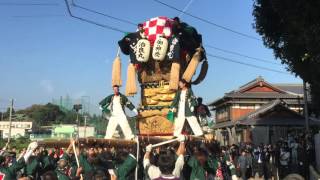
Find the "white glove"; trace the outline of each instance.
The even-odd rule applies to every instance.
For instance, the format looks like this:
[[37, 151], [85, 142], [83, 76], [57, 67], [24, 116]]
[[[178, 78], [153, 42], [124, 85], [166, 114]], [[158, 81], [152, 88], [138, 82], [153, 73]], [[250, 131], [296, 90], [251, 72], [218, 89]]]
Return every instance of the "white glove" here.
[[109, 174], [111, 175], [115, 175], [114, 169], [108, 169]]
[[103, 109], [100, 105], [99, 108], [100, 110], [104, 110]]
[[232, 180], [238, 180], [238, 177], [236, 175], [232, 175]]
[[151, 152], [152, 150], [152, 144], [148, 144], [150, 145], [146, 146], [146, 152]]
[[136, 114], [134, 115], [138, 115], [138, 113], [137, 109], [135, 109], [131, 110]]
[[179, 142], [184, 142], [186, 140], [186, 136], [182, 135], [180, 135], [177, 137]]
[[28, 147], [28, 151], [33, 151], [38, 147], [38, 143], [36, 142], [31, 142]]

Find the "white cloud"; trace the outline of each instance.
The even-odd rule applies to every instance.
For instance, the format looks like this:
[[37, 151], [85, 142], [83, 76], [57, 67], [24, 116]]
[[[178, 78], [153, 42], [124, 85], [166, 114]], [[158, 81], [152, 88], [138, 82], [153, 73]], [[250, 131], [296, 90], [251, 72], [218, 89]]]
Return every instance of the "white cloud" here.
[[50, 94], [54, 92], [54, 88], [52, 82], [49, 80], [41, 80], [40, 83], [41, 88], [42, 87], [45, 92]]

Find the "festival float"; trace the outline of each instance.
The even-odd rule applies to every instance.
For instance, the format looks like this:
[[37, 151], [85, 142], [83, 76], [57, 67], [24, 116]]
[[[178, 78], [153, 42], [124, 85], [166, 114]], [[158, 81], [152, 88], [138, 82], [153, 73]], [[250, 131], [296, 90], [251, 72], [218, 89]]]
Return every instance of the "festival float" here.
[[[139, 106], [139, 115], [137, 121], [137, 127], [139, 135], [146, 136], [169, 136], [173, 134], [173, 126], [172, 119], [168, 115], [170, 111], [170, 106], [175, 96], [175, 93], [178, 88], [179, 79], [184, 79], [193, 85], [197, 85], [205, 78], [208, 68], [208, 63], [205, 55], [205, 51], [202, 45], [202, 37], [195, 28], [182, 21], [178, 18], [170, 18], [161, 16], [150, 19], [143, 23], [138, 25], [138, 31], [126, 34], [118, 43], [122, 53], [130, 57], [130, 61], [127, 71], [127, 77], [125, 91], [126, 96], [132, 96], [136, 95], [138, 90], [136, 82], [138, 80], [140, 87], [141, 102]], [[112, 79], [112, 85], [122, 86], [121, 75], [121, 62], [118, 54], [113, 64]], [[201, 64], [199, 75], [194, 78], [197, 68]]]
[[[173, 136], [173, 118], [170, 110], [170, 106], [178, 89], [179, 80], [183, 79], [190, 83], [192, 86], [200, 84], [204, 79], [207, 73], [208, 67], [208, 62], [206, 58], [205, 50], [202, 44], [202, 37], [195, 28], [182, 21], [177, 17], [172, 19], [164, 16], [152, 18], [143, 23], [139, 24], [136, 32], [126, 33], [122, 39], [118, 41], [119, 49], [112, 67], [112, 87], [117, 86], [121, 87], [123, 84], [121, 76], [122, 66], [122, 61], [120, 57], [120, 51], [125, 55], [129, 56], [130, 60], [127, 69], [127, 76], [125, 86], [125, 96], [133, 96], [138, 94], [138, 90], [140, 90], [140, 103], [138, 107], [139, 114], [136, 123], [138, 142], [142, 145], [153, 143], [159, 143]], [[86, 146], [98, 144], [110, 145], [120, 147], [130, 147], [135, 146], [137, 142], [125, 140], [105, 139], [87, 139], [79, 139], [79, 144]], [[192, 137], [193, 140], [209, 141], [213, 138], [210, 135], [205, 138], [197, 137]], [[55, 146], [57, 145], [54, 141], [50, 142], [48, 141], [44, 143], [48, 146]], [[61, 146], [67, 145], [69, 141], [60, 141]], [[199, 72], [196, 76], [197, 69]]]

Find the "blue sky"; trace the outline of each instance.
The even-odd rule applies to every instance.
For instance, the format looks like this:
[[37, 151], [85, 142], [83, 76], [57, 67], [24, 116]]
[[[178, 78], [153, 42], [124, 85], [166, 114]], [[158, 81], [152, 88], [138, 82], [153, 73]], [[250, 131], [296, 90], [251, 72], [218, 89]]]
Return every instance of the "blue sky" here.
[[[90, 97], [94, 112], [97, 112], [97, 104], [102, 98], [111, 93], [110, 82], [112, 62], [115, 56], [117, 48], [117, 41], [122, 38], [123, 34], [82, 22], [69, 17], [63, 0], [0, 0], [0, 83], [0, 112], [9, 104], [8, 98], [14, 98], [17, 109], [36, 104], [43, 104], [49, 102], [54, 98], [68, 94], [75, 99], [85, 95]], [[220, 60], [213, 58], [209, 58], [209, 72], [204, 82], [194, 88], [195, 94], [204, 97], [205, 102], [209, 102], [221, 96], [226, 92], [236, 88], [260, 75], [270, 82], [275, 83], [301, 83], [300, 79], [290, 75], [267, 71]], [[250, 35], [260, 38], [252, 27], [253, 20], [252, 13], [252, 0], [245, 0], [241, 1], [235, 0], [216, 1], [210, 0], [194, 0], [187, 10], [188, 12], [219, 24]], [[182, 14], [181, 19], [196, 28], [203, 36], [203, 42], [217, 47], [268, 60], [272, 62], [280, 62], [274, 59], [272, 51], [264, 47], [262, 42], [250, 39], [222, 30], [199, 21]], [[117, 0], [74, 0], [80, 5], [115, 16], [139, 23], [156, 16], [166, 16], [171, 17], [178, 16], [179, 12], [174, 11], [151, 0], [139, 0], [135, 1]], [[127, 24], [118, 22], [104, 17], [73, 8], [74, 14], [128, 31], [135, 31], [135, 27]], [[271, 68], [285, 72], [285, 66], [268, 64], [207, 48], [207, 52], [217, 55], [260, 66]], [[57, 3], [57, 6], [10, 6], [2, 4], [7, 2], [24, 3]], [[190, 0], [163, 1], [183, 10]], [[123, 71], [126, 71], [128, 57], [122, 55]], [[131, 99], [137, 104], [139, 96]]]

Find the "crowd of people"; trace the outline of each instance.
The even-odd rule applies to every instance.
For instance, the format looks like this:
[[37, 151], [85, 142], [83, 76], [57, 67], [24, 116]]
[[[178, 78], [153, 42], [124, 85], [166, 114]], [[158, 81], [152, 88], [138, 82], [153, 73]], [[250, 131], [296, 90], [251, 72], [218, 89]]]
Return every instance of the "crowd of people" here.
[[100, 180], [132, 180], [134, 179], [149, 180], [231, 180], [240, 179], [245, 180], [253, 177], [258, 176], [264, 179], [278, 178], [282, 179], [290, 173], [296, 173], [308, 178], [308, 165], [314, 158], [314, 151], [311, 143], [304, 138], [300, 137], [293, 138], [289, 136], [287, 140], [281, 140], [277, 143], [273, 145], [261, 144], [255, 147], [251, 144], [245, 144], [226, 146], [221, 146], [215, 141], [208, 143], [201, 141], [189, 141], [187, 136], [182, 135], [177, 137], [177, 143], [173, 143], [162, 146], [155, 147], [151, 144], [142, 149], [137, 160], [136, 148], [112, 148], [101, 145], [96, 145], [92, 147], [81, 146], [81, 148], [75, 148], [73, 139], [67, 149], [51, 148], [39, 147], [36, 142], [31, 143], [27, 148], [22, 150], [18, 153], [15, 149], [8, 149], [4, 148], [1, 152], [0, 161], [0, 179], [7, 180], [67, 180], [71, 179]]
[[289, 174], [298, 174], [308, 179], [308, 169], [310, 164], [314, 162], [315, 153], [312, 141], [310, 137], [303, 135], [292, 137], [294, 136], [289, 135], [286, 139], [281, 139], [274, 144], [261, 144], [257, 146], [253, 146], [252, 144], [247, 144], [233, 145], [230, 147], [230, 151], [232, 158], [237, 165], [237, 175], [244, 180], [255, 177], [257, 176], [266, 180], [271, 178], [275, 179], [279, 178], [281, 179], [285, 178]]

